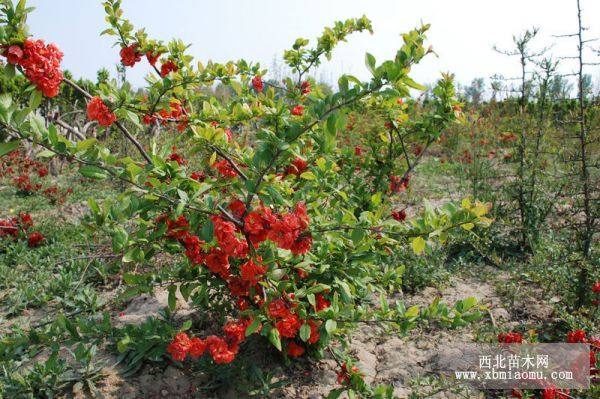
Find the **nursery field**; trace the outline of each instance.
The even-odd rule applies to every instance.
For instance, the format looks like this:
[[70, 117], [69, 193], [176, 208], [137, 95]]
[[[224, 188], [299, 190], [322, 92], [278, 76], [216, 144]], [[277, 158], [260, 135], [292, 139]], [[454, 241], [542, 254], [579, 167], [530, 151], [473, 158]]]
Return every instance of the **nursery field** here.
[[[367, 81], [343, 74], [333, 86], [315, 78], [318, 65], [335, 55], [334, 48], [374, 28], [367, 17], [338, 21], [313, 40], [297, 39], [283, 54], [286, 78], [276, 80], [268, 69], [248, 59], [222, 63], [193, 59], [183, 41], [164, 42], [135, 27], [136, 15], [124, 15], [120, 0], [102, 1], [107, 19], [103, 39], [111, 41], [120, 60], [117, 77], [100, 68], [96, 81], [79, 79], [63, 68], [61, 47], [29, 34], [27, 16], [36, 12], [23, 1], [0, 0], [0, 398], [412, 398], [600, 399], [600, 252], [599, 241], [600, 93], [588, 73], [598, 66], [581, 44], [588, 43], [579, 1], [572, 2], [579, 24], [562, 39], [577, 41], [573, 49], [579, 70], [567, 77], [557, 72], [560, 61], [539, 50], [537, 27], [514, 36], [513, 48], [500, 51], [521, 67], [521, 79], [492, 79], [490, 91], [479, 80], [463, 88], [446, 72], [432, 85], [423, 85], [410, 78], [422, 59], [433, 56], [425, 24], [403, 34], [395, 56], [385, 61], [366, 53], [365, 66], [371, 76]], [[498, 387], [467, 384], [447, 369], [447, 359], [475, 343], [513, 350], [530, 345], [568, 343], [582, 355], [570, 366], [584, 368], [583, 386], [555, 378]], [[145, 63], [150, 70], [145, 87], [133, 87], [124, 73]]]

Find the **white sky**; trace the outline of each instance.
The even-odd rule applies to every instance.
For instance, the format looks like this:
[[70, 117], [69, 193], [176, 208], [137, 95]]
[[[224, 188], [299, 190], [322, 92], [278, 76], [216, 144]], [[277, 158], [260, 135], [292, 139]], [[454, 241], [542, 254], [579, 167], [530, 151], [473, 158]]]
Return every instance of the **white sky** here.
[[[352, 73], [363, 79], [369, 77], [364, 62], [364, 52], [369, 51], [380, 61], [393, 57], [401, 42], [400, 34], [423, 22], [432, 24], [428, 41], [440, 57], [431, 56], [414, 69], [413, 78], [422, 83], [433, 82], [443, 70], [455, 73], [459, 82], [466, 83], [477, 77], [488, 77], [495, 73], [514, 77], [518, 71], [517, 60], [500, 55], [492, 50], [493, 45], [503, 48], [510, 47], [513, 34], [518, 34], [533, 26], [542, 28], [536, 44], [540, 47], [557, 42], [551, 51], [556, 55], [572, 55], [576, 50], [575, 43], [567, 39], [554, 39], [552, 35], [575, 32], [576, 26], [576, 0], [411, 0], [222, 0], [218, 1], [188, 0], [123, 0], [125, 13], [137, 28], [146, 27], [150, 36], [166, 40], [177, 37], [192, 45], [191, 52], [200, 60], [224, 61], [242, 58], [270, 67], [274, 56], [279, 56], [299, 37], [312, 39], [334, 21], [365, 14], [373, 21], [374, 35], [366, 33], [353, 35], [335, 51], [333, 60], [322, 67], [318, 76], [334, 81], [340, 73]], [[95, 79], [96, 71], [103, 66], [114, 72], [114, 65], [119, 61], [118, 50], [112, 48], [113, 38], [98, 35], [106, 26], [100, 0], [29, 0], [28, 4], [37, 7], [29, 19], [31, 34], [57, 44], [65, 54], [63, 65], [77, 76]], [[596, 22], [600, 12], [600, 0], [582, 0], [589, 38], [600, 37], [600, 27]], [[147, 68], [138, 64], [133, 71], [128, 70], [128, 78], [136, 85], [142, 84]], [[594, 66], [587, 69], [597, 80], [600, 76], [600, 67]], [[566, 61], [562, 72], [572, 72], [573, 64]]]

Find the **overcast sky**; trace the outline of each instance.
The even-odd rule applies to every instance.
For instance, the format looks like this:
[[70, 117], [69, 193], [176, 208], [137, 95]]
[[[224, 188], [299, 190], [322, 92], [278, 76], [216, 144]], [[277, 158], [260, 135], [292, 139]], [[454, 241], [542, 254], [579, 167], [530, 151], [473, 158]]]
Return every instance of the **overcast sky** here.
[[[540, 47], [556, 43], [552, 50], [553, 55], [571, 55], [577, 50], [574, 41], [555, 39], [552, 35], [575, 32], [576, 26], [576, 0], [411, 0], [218, 0], [123, 0], [125, 13], [137, 28], [145, 26], [152, 37], [163, 39], [180, 38], [192, 45], [191, 53], [203, 62], [209, 59], [220, 62], [242, 58], [270, 67], [275, 56], [280, 56], [297, 37], [314, 38], [327, 26], [338, 20], [365, 15], [373, 21], [374, 34], [356, 34], [336, 50], [332, 61], [322, 66], [317, 76], [332, 81], [341, 73], [349, 73], [365, 79], [368, 75], [364, 62], [364, 53], [369, 50], [379, 61], [393, 57], [401, 42], [400, 34], [424, 22], [432, 25], [428, 41], [440, 57], [431, 56], [414, 70], [414, 78], [422, 83], [433, 82], [443, 70], [455, 73], [459, 82], [466, 83], [477, 77], [488, 77], [496, 73], [509, 77], [518, 75], [518, 62], [493, 52], [492, 46], [509, 49], [513, 35], [533, 26], [541, 27], [540, 36], [534, 45]], [[36, 8], [29, 20], [32, 35], [57, 44], [65, 54], [63, 65], [76, 75], [94, 79], [100, 66], [108, 67], [112, 74], [119, 59], [117, 50], [112, 48], [114, 38], [98, 35], [106, 26], [100, 0], [28, 0]], [[589, 38], [600, 36], [597, 18], [600, 14], [600, 0], [582, 0]], [[128, 78], [136, 85], [143, 83], [143, 77], [149, 70], [144, 66], [139, 65], [128, 71]], [[600, 75], [597, 65], [588, 70], [597, 80]], [[563, 72], [571, 72], [574, 66], [565, 61]]]

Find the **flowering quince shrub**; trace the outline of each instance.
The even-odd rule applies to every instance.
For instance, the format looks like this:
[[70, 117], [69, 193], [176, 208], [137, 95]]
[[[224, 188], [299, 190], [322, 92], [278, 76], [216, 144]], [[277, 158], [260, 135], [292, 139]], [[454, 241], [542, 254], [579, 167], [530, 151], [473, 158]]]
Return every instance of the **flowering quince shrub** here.
[[[243, 60], [223, 64], [195, 62], [182, 41], [163, 42], [151, 39], [123, 17], [119, 0], [103, 2], [110, 27], [102, 33], [116, 38], [122, 64], [130, 69], [145, 61], [153, 68], [144, 91], [134, 95], [128, 85], [102, 84], [97, 93], [88, 93], [66, 78], [63, 82], [82, 92], [88, 100], [87, 117], [125, 137], [139, 154], [135, 159], [109, 150], [94, 139], [73, 142], [58, 134], [53, 124], [47, 128], [29, 107], [22, 109], [5, 95], [0, 102], [0, 124], [17, 140], [27, 140], [76, 165], [83, 176], [94, 179], [111, 178], [129, 184], [130, 188], [113, 201], [88, 200], [96, 225], [112, 237], [112, 247], [125, 263], [147, 264], [159, 253], [179, 254], [185, 261], [174, 267], [123, 276], [130, 287], [124, 298], [151, 291], [155, 284], [168, 285], [170, 311], [175, 310], [177, 294], [223, 321], [222, 326], [207, 333], [195, 333], [189, 328], [176, 334], [165, 349], [173, 359], [180, 362], [207, 356], [219, 365], [233, 362], [248, 335], [261, 334], [286, 357], [321, 356], [334, 340], [344, 340], [344, 328], [357, 322], [376, 319], [378, 313], [368, 305], [369, 295], [386, 293], [381, 269], [398, 250], [421, 254], [454, 234], [489, 225], [487, 205], [469, 199], [437, 209], [428, 209], [409, 221], [405, 212], [395, 207], [399, 195], [410, 186], [410, 173], [419, 159], [402, 158], [404, 143], [425, 148], [440, 137], [443, 128], [456, 120], [458, 110], [451, 76], [443, 76], [434, 92], [434, 105], [429, 112], [417, 116], [408, 91], [422, 88], [409, 77], [410, 69], [431, 51], [423, 47], [427, 25], [409, 32], [394, 59], [379, 63], [368, 53], [365, 61], [373, 77], [366, 83], [347, 75], [340, 77], [337, 93], [328, 94], [306, 76], [325, 58], [330, 58], [334, 47], [353, 33], [372, 30], [366, 17], [339, 22], [324, 31], [311, 48], [309, 40], [298, 39], [283, 57], [297, 77], [274, 83], [263, 78], [268, 71]], [[389, 123], [361, 139], [360, 149], [343, 145], [352, 106], [375, 107], [386, 111]], [[26, 9], [5, 0], [3, 33], [0, 42], [5, 47], [24, 46]], [[345, 388], [367, 395], [373, 394], [350, 359], [335, 357], [340, 363], [339, 381]], [[419, 308], [391, 307], [382, 299], [383, 312], [400, 325], [418, 319]], [[231, 88], [235, 95], [226, 102], [202, 95], [200, 90], [218, 82]], [[154, 128], [161, 131], [161, 141], [142, 142]], [[25, 69], [17, 64], [8, 63], [28, 77]], [[457, 315], [472, 305], [456, 307]], [[34, 91], [40, 88], [30, 79]]]
[[30, 248], [41, 246], [45, 238], [39, 231], [31, 231], [34, 225], [34, 223], [30, 215], [26, 213], [19, 213], [18, 216], [8, 219], [0, 219], [0, 241], [7, 241], [5, 240], [15, 241], [20, 240], [25, 241]]
[[0, 159], [0, 178], [8, 185], [14, 186], [19, 195], [27, 196], [35, 194], [40, 194], [46, 197], [51, 204], [58, 204], [64, 202], [67, 195], [72, 194], [72, 187], [65, 190], [50, 182], [49, 167], [47, 163], [42, 162], [31, 159], [24, 151], [15, 150], [7, 154]]
[[[598, 368], [600, 364], [600, 339], [588, 336], [584, 330], [575, 330], [566, 334], [566, 343], [581, 343], [590, 345], [589, 359], [590, 365], [590, 374], [593, 382], [598, 373]], [[569, 389], [558, 389], [553, 386], [541, 386], [539, 391], [542, 399], [566, 399], [571, 397]], [[498, 342], [505, 344], [519, 344], [524, 342], [523, 337], [520, 333], [514, 332], [508, 332], [498, 334]], [[527, 394], [527, 392], [519, 389], [514, 389], [511, 393], [511, 397], [520, 399], [534, 397]]]

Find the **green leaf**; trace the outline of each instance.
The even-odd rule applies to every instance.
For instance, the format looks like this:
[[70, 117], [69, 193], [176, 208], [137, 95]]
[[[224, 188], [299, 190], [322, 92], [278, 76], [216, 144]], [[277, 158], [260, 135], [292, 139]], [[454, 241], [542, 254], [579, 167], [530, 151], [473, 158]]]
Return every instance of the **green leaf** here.
[[95, 179], [104, 179], [108, 176], [107, 172], [103, 169], [93, 165], [85, 165], [80, 168], [79, 171], [82, 175], [88, 178]]
[[127, 335], [117, 343], [117, 348], [119, 352], [119, 353], [123, 353], [127, 351], [127, 348], [130, 342], [131, 342], [131, 338]]
[[34, 109], [38, 108], [42, 101], [43, 97], [42, 92], [36, 89], [32, 91], [29, 100], [29, 108]]
[[426, 242], [421, 236], [414, 238], [412, 242], [412, 248], [414, 253], [418, 255], [420, 255], [424, 250], [426, 246]]
[[375, 67], [376, 61], [374, 56], [369, 53], [366, 53], [365, 56], [365, 61], [366, 65], [370, 72], [374, 75], [375, 73]]
[[474, 307], [478, 302], [477, 298], [473, 297], [468, 297], [462, 301], [463, 305], [463, 311], [466, 311]]
[[301, 327], [299, 333], [300, 333], [300, 337], [305, 343], [309, 339], [311, 335], [311, 331], [310, 327], [308, 323], [304, 323]]
[[302, 179], [311, 180], [315, 180], [316, 178], [316, 177], [312, 172], [308, 171], [307, 172], [303, 172], [300, 176]]
[[417, 306], [410, 306], [412, 307], [408, 308], [404, 314], [405, 317], [409, 318], [413, 318], [418, 316], [419, 314], [419, 307]]
[[330, 319], [326, 321], [325, 325], [325, 329], [327, 332], [327, 333], [331, 335], [337, 328], [337, 322], [334, 320]]
[[20, 143], [19, 139], [14, 141], [0, 143], [0, 157], [1, 157], [15, 150], [19, 147]]
[[274, 346], [280, 351], [282, 351], [282, 349], [279, 331], [275, 328], [272, 328], [269, 333], [269, 340], [273, 346]]
[[170, 311], [172, 312], [175, 310], [176, 306], [177, 299], [176, 296], [177, 286], [173, 285], [172, 285], [168, 287], [168, 306]]
[[247, 337], [253, 334], [258, 331], [261, 325], [261, 323], [259, 319], [257, 318], [255, 318], [251, 324], [246, 328], [245, 335]]

